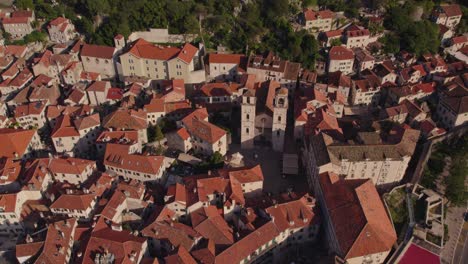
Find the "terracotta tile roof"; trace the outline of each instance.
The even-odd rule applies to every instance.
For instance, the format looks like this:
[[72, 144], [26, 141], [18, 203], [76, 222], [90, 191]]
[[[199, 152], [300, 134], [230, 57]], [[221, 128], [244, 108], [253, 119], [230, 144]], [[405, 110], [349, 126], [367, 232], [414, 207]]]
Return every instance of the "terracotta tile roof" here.
[[179, 137], [184, 140], [188, 140], [190, 137], [190, 135], [188, 131], [183, 127], [181, 128], [176, 132]]
[[136, 142], [138, 142], [138, 131], [103, 131], [96, 140], [97, 143], [115, 143], [124, 144], [122, 143], [132, 144]]
[[468, 37], [463, 35], [461, 36], [453, 37], [451, 41], [453, 45], [458, 44], [467, 43], [468, 41]]
[[437, 255], [433, 253], [428, 250], [421, 247], [414, 243], [411, 243], [404, 253], [399, 261], [399, 264], [411, 264], [416, 263], [435, 264], [439, 264], [441, 263], [440, 256]]
[[35, 256], [40, 253], [42, 249], [44, 244], [44, 241], [40, 241], [38, 242], [34, 242], [23, 244], [17, 244], [16, 247], [16, 258], [18, 259], [23, 258], [27, 258]]
[[146, 238], [134, 236], [129, 232], [125, 230], [121, 231], [116, 231], [108, 227], [107, 226], [101, 217], [96, 225], [96, 226], [91, 234], [91, 237], [86, 247], [83, 258], [83, 264], [94, 264], [96, 253], [99, 253], [103, 258], [106, 254], [112, 254], [114, 258], [114, 263], [134, 263], [141, 258], [144, 253], [143, 250], [146, 246]]
[[80, 103], [83, 99], [83, 98], [87, 99], [86, 94], [85, 92], [79, 89], [73, 89], [72, 91], [67, 98], [67, 100], [69, 100], [75, 103], [76, 104]]
[[70, 117], [68, 114], [64, 114], [57, 118], [55, 126], [51, 134], [52, 139], [53, 138], [66, 137], [78, 137], [80, 136], [78, 131], [77, 130], [74, 126]]
[[180, 102], [175, 102], [165, 103], [165, 110], [166, 114], [180, 113], [184, 115], [188, 114], [193, 111], [192, 107], [189, 101], [178, 101]]
[[62, 221], [58, 221], [49, 225], [47, 231], [46, 239], [44, 243], [44, 247], [41, 253], [35, 263], [66, 263], [69, 256], [67, 251], [72, 249], [70, 247], [71, 237], [75, 230], [77, 224], [76, 219], [71, 218]]
[[50, 105], [47, 108], [47, 112], [46, 116], [50, 121], [50, 119], [54, 119], [58, 117], [63, 114], [67, 114], [73, 117], [85, 115], [88, 115], [94, 112], [94, 108], [93, 107], [88, 105], [74, 106], [51, 105]]
[[19, 58], [24, 56], [28, 48], [27, 46], [13, 45], [6, 45], [8, 46], [4, 46], [0, 47], [0, 51], [4, 52], [4, 55], [10, 54], [18, 58]]
[[307, 21], [311, 21], [319, 19], [332, 19], [334, 16], [334, 12], [333, 12], [330, 10], [315, 11], [311, 9], [304, 9], [304, 16], [306, 20]]
[[7, 212], [14, 213], [16, 212], [17, 200], [17, 193], [12, 193], [8, 194], [4, 194], [0, 195], [0, 208], [4, 209], [3, 210], [3, 212]]
[[21, 169], [21, 163], [10, 158], [0, 158], [0, 185], [3, 184], [8, 184], [13, 182], [17, 180], [20, 175]]
[[194, 119], [204, 120], [207, 121], [208, 119], [208, 113], [206, 109], [207, 108], [199, 108], [194, 110], [180, 121], [187, 126], [192, 126], [192, 123]]
[[242, 168], [230, 169], [227, 174], [228, 174], [231, 181], [235, 181], [241, 184], [246, 183], [260, 182], [259, 181], [263, 182], [264, 178], [262, 170], [260, 165], [257, 165], [249, 168]]
[[359, 37], [365, 36], [369, 36], [370, 34], [369, 30], [367, 29], [360, 29], [358, 30], [350, 30], [346, 31], [346, 34], [348, 38]]
[[[232, 228], [228, 224], [224, 219], [217, 211], [216, 207], [210, 206], [209, 208], [203, 207], [191, 213], [192, 225], [195, 231], [196, 231], [205, 238], [210, 240], [214, 242], [217, 247], [226, 247], [234, 243], [234, 236]], [[201, 219], [194, 221], [194, 215]]]
[[338, 72], [329, 73], [328, 76], [328, 83], [327, 81], [328, 86], [337, 87], [351, 87], [351, 77], [348, 76], [340, 71], [336, 71]]
[[244, 54], [222, 54], [211, 53], [209, 56], [208, 62], [211, 64], [212, 63], [227, 64], [236, 64], [238, 67], [238, 71], [241, 72], [246, 72], [246, 68], [248, 59]]
[[198, 51], [198, 49], [189, 43], [186, 43], [182, 49], [179, 53], [177, 57], [183, 61], [188, 64], [191, 62]]
[[192, 121], [191, 124], [186, 124], [186, 127], [190, 134], [199, 138], [205, 141], [206, 142], [213, 144], [215, 143], [228, 133], [224, 130], [212, 124], [207, 121], [201, 120], [195, 117]]
[[78, 130], [82, 130], [95, 127], [100, 126], [100, 118], [98, 113], [94, 114], [86, 116], [80, 116], [75, 118], [73, 123], [74, 123], [75, 128]]
[[153, 97], [149, 103], [144, 106], [144, 110], [149, 113], [164, 113], [165, 111], [165, 106], [164, 99], [158, 98]]
[[2, 20], [2, 24], [29, 24], [29, 18], [27, 17], [10, 17], [8, 18], [3, 18]]
[[320, 175], [320, 185], [322, 189], [327, 210], [331, 220], [338, 243], [345, 259], [349, 259], [387, 251], [391, 250], [393, 245], [396, 241], [396, 233], [375, 187], [371, 180], [340, 180], [337, 175], [325, 173]]
[[58, 26], [63, 23], [67, 23], [68, 21], [69, 20], [63, 17], [58, 17], [54, 19], [49, 22], [49, 25], [56, 26]]
[[459, 16], [463, 15], [460, 7], [458, 4], [452, 4], [450, 5], [441, 5], [440, 7], [443, 11], [448, 17]]
[[3, 142], [0, 146], [0, 157], [4, 157], [15, 158], [23, 156], [27, 149], [33, 137], [37, 132], [34, 130], [24, 130], [18, 129], [0, 128], [0, 142]]
[[361, 62], [365, 62], [374, 61], [375, 59], [369, 52], [364, 49], [358, 48], [357, 48], [353, 50], [355, 54], [357, 60]]
[[79, 195], [71, 194], [62, 194], [58, 199], [53, 202], [50, 206], [51, 209], [59, 209], [80, 210], [85, 211], [89, 208], [91, 207], [92, 201], [96, 200], [96, 195], [94, 194], [77, 194]]
[[96, 81], [87, 87], [86, 91], [101, 92], [105, 92], [106, 88], [110, 88], [111, 85], [110, 82], [106, 81]]
[[171, 255], [164, 258], [165, 263], [168, 264], [197, 264], [197, 263], [193, 257], [190, 254], [184, 247], [179, 247], [176, 254]]
[[100, 73], [92, 72], [90, 72], [82, 71], [80, 75], [80, 79], [83, 80], [96, 81], [100, 79]]
[[162, 60], [166, 61], [173, 58], [177, 56], [182, 49], [175, 47], [165, 47], [157, 46], [148, 42], [141, 38], [132, 43], [128, 52], [129, 53], [139, 58], [151, 59], [156, 60]]
[[215, 257], [215, 263], [239, 263], [254, 252], [280, 234], [280, 233], [275, 224], [270, 221], [249, 234], [245, 237], [238, 241]]
[[332, 136], [335, 138], [342, 138], [343, 132], [339, 125], [336, 115], [336, 113], [333, 107], [329, 105], [325, 105], [319, 108], [315, 112], [308, 114], [307, 121], [304, 130], [306, 135], [317, 134], [322, 132]]
[[119, 88], [110, 88], [108, 91], [107, 96], [106, 94], [106, 99], [111, 100], [121, 100], [123, 97], [123, 90]]
[[440, 98], [440, 102], [449, 108], [458, 115], [463, 114], [468, 112], [468, 89], [460, 86], [458, 86], [458, 87], [448, 92], [446, 92], [446, 96], [441, 96]]
[[55, 174], [59, 173], [74, 174], [82, 174], [88, 169], [95, 167], [96, 162], [94, 161], [77, 158], [67, 157], [63, 157], [59, 158], [53, 158], [49, 160], [48, 164], [48, 168], [51, 173]]
[[431, 82], [429, 83], [422, 83], [411, 86], [395, 87], [390, 87], [389, 89], [391, 92], [399, 97], [403, 97], [411, 95], [415, 95], [421, 93], [428, 94], [432, 94], [435, 90], [436, 84], [435, 82]]
[[309, 195], [306, 194], [298, 199], [289, 201], [279, 204], [268, 207], [265, 211], [269, 214], [279, 231], [283, 232], [289, 229], [295, 229], [310, 226], [314, 224], [318, 224], [319, 220], [316, 210], [315, 205], [315, 199]]
[[113, 47], [98, 45], [96, 45], [84, 44], [81, 50], [81, 56], [106, 59], [112, 59], [116, 51], [117, 50]]
[[213, 97], [230, 96], [240, 88], [240, 85], [236, 83], [208, 83], [203, 85], [200, 89], [199, 93], [196, 95], [200, 96]]
[[33, 16], [33, 11], [31, 10], [17, 10], [11, 13], [11, 17], [25, 17], [32, 18]]
[[200, 235], [196, 231], [190, 227], [184, 224], [170, 220], [165, 220], [157, 221], [157, 220], [147, 226], [142, 230], [142, 234], [147, 237], [155, 238], [159, 240], [167, 241], [175, 247], [183, 247], [188, 250], [190, 250], [195, 246], [196, 242], [200, 239]]
[[[174, 101], [185, 100], [185, 93], [186, 95], [184, 80], [182, 79], [174, 79], [170, 80], [165, 80], [161, 81], [160, 85], [162, 92], [162, 93], [157, 95], [159, 99], [160, 98], [161, 98], [165, 100], [165, 102]], [[170, 98], [173, 94], [176, 98]]]
[[335, 46], [330, 49], [329, 56], [330, 60], [352, 60], [354, 59], [354, 55], [353, 51], [345, 47], [341, 46]]
[[46, 107], [45, 103], [41, 101], [36, 101], [38, 102], [31, 102], [27, 104], [17, 106], [14, 113], [14, 118], [18, 118], [30, 115], [39, 115], [44, 112], [44, 111]]
[[111, 128], [121, 130], [139, 130], [147, 128], [147, 117], [145, 112], [143, 111], [128, 110], [124, 109], [119, 109], [109, 114], [104, 118], [102, 123], [104, 128]]
[[163, 169], [164, 156], [148, 156], [132, 154], [127, 154], [129, 153], [124, 150], [129, 149], [116, 144], [107, 144], [105, 153], [104, 158], [104, 165], [132, 171], [140, 172], [146, 174], [157, 175], [160, 170]]
[[26, 85], [33, 77], [33, 75], [29, 69], [25, 68], [20, 72], [19, 72], [13, 80], [10, 81], [8, 85], [12, 87], [22, 87]]
[[341, 29], [337, 29], [339, 30], [334, 30], [328, 31], [324, 33], [327, 38], [331, 38], [341, 36], [343, 34], [343, 30]]

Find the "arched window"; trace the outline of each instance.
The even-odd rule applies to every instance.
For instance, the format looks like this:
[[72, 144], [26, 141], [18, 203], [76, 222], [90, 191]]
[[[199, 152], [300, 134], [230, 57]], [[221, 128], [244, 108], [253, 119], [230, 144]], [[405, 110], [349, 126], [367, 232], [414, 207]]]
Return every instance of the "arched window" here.
[[249, 128], [246, 128], [246, 133], [249, 134]]
[[250, 119], [250, 115], [248, 114], [246, 114], [246, 119], [249, 120]]

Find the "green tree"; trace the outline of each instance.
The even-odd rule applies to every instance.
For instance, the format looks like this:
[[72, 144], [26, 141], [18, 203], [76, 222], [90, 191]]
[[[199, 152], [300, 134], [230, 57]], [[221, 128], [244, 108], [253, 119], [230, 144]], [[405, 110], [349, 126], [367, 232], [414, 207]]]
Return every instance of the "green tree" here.
[[411, 26], [406, 28], [400, 35], [400, 39], [401, 47], [406, 50], [414, 53], [418, 55], [428, 52], [433, 53], [437, 53], [438, 49], [440, 45], [439, 33], [439, 29], [437, 25], [427, 20], [413, 22]]
[[386, 35], [380, 39], [380, 41], [384, 46], [384, 52], [387, 53], [397, 54], [400, 50], [400, 41], [397, 35], [391, 33]]
[[222, 154], [220, 152], [216, 151], [210, 158], [209, 162], [210, 164], [213, 168], [222, 168], [224, 163], [224, 159]]
[[15, 3], [16, 7], [20, 9], [29, 9], [33, 10], [34, 9], [34, 5], [33, 0], [16, 0]]
[[318, 1], [316, 0], [303, 0], [302, 2], [302, 6], [305, 8], [309, 7], [316, 6], [318, 5]]
[[342, 44], [342, 42], [340, 38], [335, 38], [331, 40], [330, 43], [331, 46], [341, 46]]
[[164, 137], [164, 135], [162, 131], [160, 126], [156, 124], [157, 125], [149, 126], [147, 129], [148, 141], [151, 142], [159, 141], [163, 139]]
[[312, 35], [305, 33], [302, 38], [301, 44], [301, 48], [302, 52], [300, 56], [297, 61], [301, 62], [303, 67], [311, 70], [314, 69], [316, 60], [318, 57], [318, 43], [316, 39]]

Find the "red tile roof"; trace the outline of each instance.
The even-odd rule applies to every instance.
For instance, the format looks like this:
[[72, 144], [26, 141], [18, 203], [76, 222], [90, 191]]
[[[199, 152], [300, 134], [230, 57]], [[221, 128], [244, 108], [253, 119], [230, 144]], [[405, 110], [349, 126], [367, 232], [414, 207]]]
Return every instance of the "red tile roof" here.
[[66, 263], [69, 258], [68, 250], [71, 250], [70, 246], [72, 243], [72, 239], [71, 237], [75, 230], [77, 224], [76, 219], [71, 218], [62, 221], [58, 221], [49, 225], [47, 231], [46, 239], [44, 243], [44, 247], [41, 254], [36, 261], [38, 263]]
[[100, 45], [96, 45], [84, 44], [81, 50], [81, 56], [97, 58], [110, 59], [112, 59], [116, 50], [114, 47], [104, 46]]
[[237, 65], [240, 72], [245, 72], [246, 70], [247, 63], [248, 59], [244, 54], [220, 54], [212, 53], [210, 54], [209, 55], [209, 63], [230, 64], [235, 64]]
[[215, 263], [239, 263], [268, 242], [280, 234], [280, 233], [275, 224], [270, 221], [249, 234], [245, 237], [238, 241], [215, 257]]
[[345, 47], [341, 46], [335, 46], [331, 48], [329, 54], [330, 60], [352, 60], [354, 59], [354, 55], [353, 51]]
[[50, 159], [48, 164], [48, 168], [51, 172], [55, 174], [57, 173], [76, 174], [81, 174], [85, 172], [85, 170], [95, 166], [95, 161], [87, 160], [78, 158], [68, 157], [62, 157], [60, 158], [54, 158]]
[[123, 96], [123, 90], [119, 88], [110, 88], [108, 91], [106, 98], [110, 100], [121, 100]]
[[62, 194], [58, 199], [53, 202], [50, 206], [51, 209], [59, 209], [80, 210], [85, 211], [89, 208], [91, 207], [92, 201], [96, 200], [96, 195], [94, 194], [77, 194], [79, 195], [71, 194]]
[[71, 120], [70, 115], [66, 114], [57, 118], [55, 126], [51, 134], [52, 139], [53, 138], [66, 137], [78, 137], [80, 136], [78, 131], [74, 126]]
[[4, 194], [0, 195], [0, 208], [4, 209], [3, 210], [3, 212], [15, 213], [16, 212], [17, 194], [18, 193], [11, 193], [9, 194]]
[[250, 168], [238, 168], [229, 170], [228, 174], [231, 181], [235, 181], [242, 184], [244, 183], [263, 182], [264, 178], [262, 170], [260, 165], [257, 165]]
[[134, 236], [130, 232], [125, 230], [121, 231], [116, 231], [110, 228], [104, 223], [104, 219], [100, 218], [96, 226], [91, 234], [91, 237], [87, 245], [83, 258], [83, 264], [95, 264], [95, 256], [97, 252], [102, 256], [107, 252], [114, 255], [114, 263], [134, 263], [141, 258], [144, 253], [143, 250], [146, 245], [146, 238]]
[[184, 140], [188, 140], [190, 137], [190, 135], [187, 130], [183, 127], [181, 128], [176, 132], [179, 137]]
[[110, 82], [106, 81], [94, 81], [92, 84], [87, 87], [86, 91], [91, 92], [89, 91], [96, 92], [105, 92], [106, 88], [110, 88], [111, 85]]
[[36, 101], [38, 102], [31, 102], [27, 104], [17, 106], [14, 113], [14, 118], [18, 118], [30, 115], [39, 115], [44, 112], [46, 106], [44, 102], [40, 101]]
[[118, 168], [127, 170], [139, 172], [153, 175], [157, 175], [161, 169], [163, 169], [164, 156], [148, 156], [132, 154], [128, 154], [128, 147], [115, 144], [107, 144], [105, 153], [104, 158], [104, 165]]
[[306, 21], [310, 21], [320, 19], [330, 19], [334, 17], [334, 12], [333, 12], [330, 10], [315, 11], [311, 9], [305, 9], [304, 12], [304, 16], [306, 20]]
[[209, 143], [214, 144], [224, 136], [228, 133], [224, 130], [212, 124], [207, 121], [201, 120], [195, 117], [192, 121], [191, 124], [186, 124], [186, 127], [190, 134], [191, 134]]
[[55, 26], [59, 26], [60, 24], [68, 22], [68, 19], [67, 19], [63, 17], [58, 17], [54, 19], [49, 22], [49, 25]]
[[338, 176], [334, 174], [323, 173], [319, 175], [320, 184], [323, 193], [327, 211], [330, 217], [338, 243], [345, 259], [349, 259], [353, 258], [391, 250], [392, 246], [396, 241], [396, 234], [392, 224], [375, 187], [371, 180], [340, 180]]
[[2, 128], [0, 131], [0, 142], [3, 142], [0, 146], [0, 157], [6, 157], [13, 158], [21, 157], [27, 150], [27, 148], [36, 132], [35, 130], [24, 130], [18, 129]]
[[165, 263], [168, 264], [197, 264], [197, 262], [195, 260], [187, 250], [183, 247], [179, 247], [176, 254], [171, 255], [164, 258]]
[[463, 14], [459, 5], [457, 4], [453, 4], [449, 5], [441, 5], [440, 7], [443, 11], [448, 17], [456, 16], [460, 16]]
[[157, 46], [148, 42], [141, 38], [132, 43], [130, 48], [128, 52], [129, 53], [139, 58], [142, 58], [158, 60], [163, 60], [165, 61], [173, 58], [177, 56], [181, 49], [176, 47], [165, 47]]
[[0, 177], [1, 175], [0, 181], [0, 185], [3, 184], [8, 184], [13, 182], [17, 180], [20, 174], [21, 168], [21, 163], [10, 158], [0, 158]]
[[103, 128], [111, 128], [119, 130], [139, 130], [147, 128], [147, 117], [146, 112], [142, 111], [129, 110], [125, 109], [120, 109], [111, 113], [104, 118], [102, 124]]
[[186, 43], [182, 49], [179, 53], [177, 57], [183, 61], [188, 64], [192, 61], [194, 56], [195, 56], [198, 51], [198, 49], [189, 43]]
[[411, 264], [415, 263], [434, 264], [440, 264], [441, 262], [440, 257], [437, 255], [419, 246], [412, 242], [406, 251], [403, 255], [399, 262], [399, 264]]
[[[195, 230], [205, 238], [211, 240], [218, 246], [226, 246], [230, 245], [234, 243], [234, 236], [232, 228], [229, 226], [222, 216], [218, 213], [216, 207], [212, 206], [207, 207], [202, 207], [195, 211], [191, 213], [192, 225]], [[195, 218], [200, 218], [198, 219], [195, 222]]]
[[9, 18], [3, 18], [2, 20], [2, 24], [29, 24], [29, 18], [27, 17], [11, 17]]

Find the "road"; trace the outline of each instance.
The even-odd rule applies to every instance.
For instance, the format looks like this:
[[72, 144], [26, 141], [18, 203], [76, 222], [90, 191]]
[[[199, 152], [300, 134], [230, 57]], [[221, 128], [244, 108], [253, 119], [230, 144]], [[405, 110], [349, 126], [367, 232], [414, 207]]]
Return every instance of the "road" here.
[[454, 252], [453, 259], [452, 263], [455, 264], [468, 263], [468, 223], [464, 223], [461, 231], [460, 236], [457, 242], [458, 242]]

